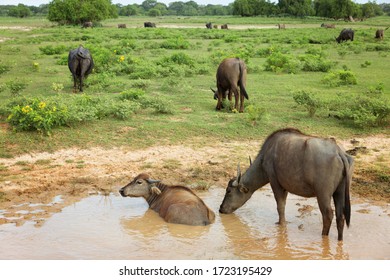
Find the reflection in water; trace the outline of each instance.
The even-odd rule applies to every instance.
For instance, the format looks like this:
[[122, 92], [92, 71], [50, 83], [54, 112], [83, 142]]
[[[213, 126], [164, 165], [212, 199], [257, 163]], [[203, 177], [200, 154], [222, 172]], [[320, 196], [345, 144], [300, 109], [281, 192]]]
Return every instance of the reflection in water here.
[[[158, 214], [151, 210], [143, 199], [124, 199], [118, 195], [100, 196], [91, 196], [63, 209], [46, 220], [41, 227], [35, 227], [31, 220], [18, 227], [12, 224], [0, 224], [0, 259], [200, 259], [204, 260], [211, 259], [390, 259], [390, 246], [388, 235], [390, 228], [389, 205], [381, 207], [365, 204], [352, 204], [352, 226], [344, 231], [344, 242], [338, 242], [336, 226], [333, 222], [329, 238], [321, 236], [322, 221], [315, 199], [305, 199], [293, 196], [288, 197], [286, 208], [287, 225], [283, 226], [276, 225], [277, 217], [276, 205], [270, 189], [266, 188], [256, 192], [250, 200], [233, 214], [225, 215], [217, 213], [224, 194], [224, 189], [216, 188], [198, 194], [216, 214], [216, 222], [208, 226], [191, 226], [166, 223]], [[6, 215], [5, 210], [0, 209], [0, 215]]]

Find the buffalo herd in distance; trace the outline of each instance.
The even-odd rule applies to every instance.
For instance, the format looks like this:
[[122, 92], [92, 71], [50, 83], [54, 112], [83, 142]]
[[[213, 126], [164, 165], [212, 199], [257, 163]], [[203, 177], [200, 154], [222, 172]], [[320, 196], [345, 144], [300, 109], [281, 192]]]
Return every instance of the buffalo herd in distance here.
[[[351, 215], [350, 198], [349, 193], [353, 170], [354, 162], [353, 158], [337, 145], [334, 138], [321, 138], [305, 134], [295, 128], [285, 128], [271, 133], [264, 142], [254, 162], [250, 161], [250, 167], [242, 174], [238, 164], [237, 175], [228, 182], [225, 195], [219, 209], [220, 214], [230, 214], [245, 204], [256, 190], [269, 183], [273, 192], [276, 201], [279, 218], [278, 224], [285, 225], [285, 205], [288, 192], [303, 197], [316, 197], [323, 220], [322, 236], [328, 236], [334, 213], [331, 207], [331, 200], [334, 200], [338, 239], [343, 240], [344, 223], [349, 227]], [[151, 208], [159, 214], [166, 222], [182, 224], [203, 226], [211, 224], [215, 221], [215, 214], [192, 190], [185, 186], [169, 186], [151, 178], [146, 174], [140, 174], [118, 192], [124, 197], [144, 197]], [[244, 61], [238, 58], [226, 58], [219, 65], [216, 73], [217, 89], [211, 89], [217, 102], [216, 110], [221, 110], [223, 106], [223, 101], [227, 97], [231, 102], [233, 93], [235, 97], [234, 111], [243, 113], [244, 107], [244, 99], [250, 99], [245, 88], [246, 84], [247, 69]], [[80, 47], [69, 52], [68, 65], [74, 79], [74, 93], [79, 89], [82, 93], [83, 81], [92, 70], [94, 65], [92, 56], [88, 49]], [[335, 40], [339, 43], [354, 39], [354, 29], [343, 29]], [[376, 30], [375, 38], [383, 40], [385, 28]], [[157, 24], [150, 22], [144, 22], [144, 28], [155, 28]], [[210, 22], [206, 24], [207, 29], [219, 28]], [[321, 24], [325, 28], [335, 28], [335, 24]], [[278, 24], [278, 29], [286, 29], [285, 24]], [[118, 24], [118, 28], [126, 28], [126, 24]], [[92, 27], [92, 24], [84, 23], [83, 27]], [[222, 25], [221, 29], [228, 29], [227, 25]]]

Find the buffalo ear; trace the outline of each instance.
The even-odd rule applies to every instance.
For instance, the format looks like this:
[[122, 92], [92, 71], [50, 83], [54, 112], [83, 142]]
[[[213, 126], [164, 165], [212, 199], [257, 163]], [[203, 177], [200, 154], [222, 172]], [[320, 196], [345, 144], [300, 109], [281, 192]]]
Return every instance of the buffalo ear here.
[[242, 193], [248, 193], [249, 191], [249, 189], [245, 187], [241, 186], [240, 188], [239, 186], [239, 191]]
[[152, 187], [151, 188], [151, 193], [153, 194], [160, 195], [161, 194], [161, 190], [154, 186]]

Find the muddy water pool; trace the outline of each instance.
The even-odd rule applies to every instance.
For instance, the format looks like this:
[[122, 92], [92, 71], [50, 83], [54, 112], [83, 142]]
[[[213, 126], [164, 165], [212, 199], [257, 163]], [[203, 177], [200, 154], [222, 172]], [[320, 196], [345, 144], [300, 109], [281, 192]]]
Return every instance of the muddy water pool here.
[[[85, 198], [48, 217], [39, 227], [35, 222], [29, 221], [20, 226], [11, 223], [0, 225], [0, 259], [200, 259], [204, 260], [213, 259], [368, 259], [390, 259], [390, 204], [377, 206], [367, 202], [352, 201], [351, 227], [344, 230], [344, 242], [338, 242], [335, 221], [333, 222], [329, 238], [321, 236], [322, 218], [315, 199], [306, 199], [291, 195], [288, 197], [286, 211], [287, 227], [281, 227], [275, 224], [278, 218], [274, 199], [270, 188], [266, 187], [256, 192], [250, 200], [233, 214], [223, 215], [218, 213], [218, 209], [224, 195], [224, 189], [215, 187], [206, 192], [198, 192], [209, 207], [216, 212], [216, 220], [214, 224], [203, 227], [179, 225], [165, 223], [156, 213], [149, 209], [145, 201], [140, 198], [124, 198], [113, 192], [109, 196], [93, 195]], [[56, 197], [56, 203], [61, 203], [61, 197]], [[6, 210], [0, 210], [0, 216], [5, 215]], [[33, 211], [41, 211], [36, 204]]]

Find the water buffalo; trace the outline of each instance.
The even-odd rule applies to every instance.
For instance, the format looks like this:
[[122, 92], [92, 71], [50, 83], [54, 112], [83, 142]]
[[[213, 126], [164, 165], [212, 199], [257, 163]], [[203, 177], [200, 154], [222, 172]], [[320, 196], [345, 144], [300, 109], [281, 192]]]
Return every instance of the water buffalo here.
[[231, 180], [228, 185], [225, 196], [219, 210], [222, 213], [231, 213], [242, 206], [252, 195], [255, 191], [266, 184], [270, 183], [277, 205], [277, 209], [279, 216], [279, 224], [285, 224], [285, 205], [288, 192], [302, 197], [316, 197], [323, 219], [322, 235], [328, 235], [333, 217], [331, 202], [332, 196], [334, 201], [338, 234], [338, 240], [343, 240], [344, 219], [349, 227], [351, 211], [349, 192], [353, 169], [353, 159], [340, 148], [332, 138], [325, 139], [307, 135], [295, 129], [289, 128], [276, 131], [266, 139], [257, 157], [242, 176], [238, 165], [237, 177]]
[[338, 43], [349, 40], [353, 41], [354, 39], [354, 31], [351, 29], [343, 29], [340, 33], [336, 40]]
[[381, 41], [384, 37], [384, 31], [383, 29], [379, 29], [377, 30], [376, 31], [375, 38], [377, 39], [381, 39]]
[[335, 24], [327, 24], [323, 23], [322, 22], [321, 27], [328, 28], [335, 28]]
[[93, 27], [93, 23], [90, 21], [86, 22], [83, 23], [83, 28], [92, 28]]
[[74, 92], [76, 92], [76, 88], [77, 80], [79, 80], [79, 89], [82, 93], [83, 89], [83, 81], [91, 72], [94, 66], [94, 62], [92, 56], [89, 51], [81, 46], [78, 48], [70, 51], [68, 57], [68, 67], [72, 74], [74, 82]]
[[151, 179], [149, 175], [144, 173], [142, 173], [137, 176], [128, 184], [119, 191], [123, 197], [144, 197], [150, 208], [158, 213], [166, 222], [171, 223], [191, 225], [207, 225], [213, 223], [215, 219], [215, 215], [213, 211], [209, 209], [203, 201], [189, 188], [182, 186], [169, 186], [162, 183], [160, 181]]
[[118, 24], [118, 28], [126, 28], [127, 27], [126, 24]]
[[[240, 112], [243, 112], [244, 108], [244, 98], [249, 99], [248, 95], [245, 88], [246, 84], [246, 76], [247, 72], [245, 62], [237, 58], [227, 58], [221, 62], [217, 70], [216, 78], [217, 80], [217, 91], [211, 90], [214, 92], [214, 96], [217, 95], [218, 99], [216, 110], [223, 108], [222, 99], [225, 99], [227, 90], [229, 93], [229, 100], [231, 100], [232, 92], [234, 93], [235, 97], [235, 109]], [[240, 106], [238, 109], [239, 100], [240, 98]]]
[[285, 29], [285, 27], [286, 29], [285, 24], [278, 24], [278, 29]]
[[228, 29], [228, 25], [227, 24], [223, 24], [222, 26], [221, 24], [221, 29]]
[[147, 28], [155, 28], [156, 26], [156, 24], [151, 22], [144, 22], [144, 27]]
[[212, 24], [213, 23], [209, 22], [207, 23], [206, 24], [206, 28], [208, 29], [212, 29]]

